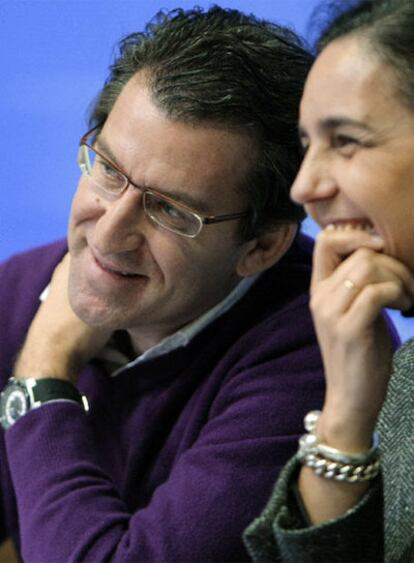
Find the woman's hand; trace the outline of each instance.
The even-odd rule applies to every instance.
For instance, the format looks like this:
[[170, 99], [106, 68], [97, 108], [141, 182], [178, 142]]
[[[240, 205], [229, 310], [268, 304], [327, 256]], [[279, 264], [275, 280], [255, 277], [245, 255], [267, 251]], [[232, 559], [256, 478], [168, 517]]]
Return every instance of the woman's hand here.
[[[323, 357], [327, 389], [322, 413], [318, 422], [317, 433], [321, 442], [345, 452], [366, 452], [372, 446], [372, 436], [378, 415], [384, 400], [391, 370], [392, 346], [390, 334], [380, 312], [385, 307], [406, 310], [412, 305], [414, 294], [414, 278], [408, 269], [398, 261], [384, 254], [382, 240], [360, 229], [327, 227], [319, 236], [315, 246], [311, 291], [311, 307], [319, 343]], [[303, 466], [299, 478], [299, 489], [310, 519], [315, 524], [325, 522], [344, 513], [358, 502], [369, 486], [369, 482], [350, 483], [319, 477], [311, 468]]]
[[311, 307], [319, 342], [323, 356], [327, 386], [325, 402], [318, 426], [318, 434], [324, 443], [346, 451], [363, 451], [369, 449], [375, 424], [385, 397], [388, 380], [391, 371], [392, 349], [390, 334], [380, 313], [384, 307], [404, 310], [412, 306], [414, 295], [414, 277], [402, 263], [382, 253], [383, 244], [381, 240], [362, 230], [350, 228], [340, 229], [328, 227], [319, 236], [315, 247], [311, 294]]
[[76, 383], [78, 370], [104, 346], [110, 336], [107, 332], [89, 326], [76, 316], [69, 303], [68, 296], [68, 277], [70, 258], [68, 253], [55, 270], [49, 288], [47, 298], [40, 306], [32, 322], [22, 349], [15, 366], [14, 376], [22, 378], [33, 377], [37, 378], [52, 377], [66, 379]]

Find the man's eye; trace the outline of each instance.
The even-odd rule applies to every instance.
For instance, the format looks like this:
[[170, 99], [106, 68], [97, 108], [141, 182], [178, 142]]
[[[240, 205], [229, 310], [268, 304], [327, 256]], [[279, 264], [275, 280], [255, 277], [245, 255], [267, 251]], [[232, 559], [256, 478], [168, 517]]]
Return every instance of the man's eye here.
[[111, 178], [118, 178], [119, 174], [111, 165], [104, 161], [100, 161], [99, 163], [103, 174]]
[[159, 201], [159, 207], [163, 214], [167, 216], [172, 219], [182, 218], [182, 214], [180, 210], [176, 207], [164, 201]]

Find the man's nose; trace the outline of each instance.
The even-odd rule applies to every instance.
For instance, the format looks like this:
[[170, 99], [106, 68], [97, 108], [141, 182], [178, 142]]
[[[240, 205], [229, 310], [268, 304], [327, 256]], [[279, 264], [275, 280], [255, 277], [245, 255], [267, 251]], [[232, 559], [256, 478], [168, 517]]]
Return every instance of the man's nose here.
[[94, 234], [95, 243], [102, 253], [112, 253], [132, 251], [137, 249], [142, 243], [145, 238], [144, 233], [147, 223], [142, 203], [142, 192], [134, 188], [128, 187], [117, 199], [107, 200], [103, 203], [104, 208], [102, 213], [95, 225]]
[[333, 172], [327, 157], [311, 149], [308, 149], [291, 189], [291, 198], [297, 203], [303, 205], [316, 201], [332, 197], [337, 190]]

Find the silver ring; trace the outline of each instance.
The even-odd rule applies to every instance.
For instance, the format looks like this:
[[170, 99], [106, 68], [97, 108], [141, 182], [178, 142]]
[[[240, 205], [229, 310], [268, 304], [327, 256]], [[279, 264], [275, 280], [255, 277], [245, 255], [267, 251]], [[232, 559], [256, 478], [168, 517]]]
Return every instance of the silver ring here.
[[343, 282], [345, 287], [350, 290], [354, 290], [359, 289], [358, 287], [353, 281], [348, 278]]

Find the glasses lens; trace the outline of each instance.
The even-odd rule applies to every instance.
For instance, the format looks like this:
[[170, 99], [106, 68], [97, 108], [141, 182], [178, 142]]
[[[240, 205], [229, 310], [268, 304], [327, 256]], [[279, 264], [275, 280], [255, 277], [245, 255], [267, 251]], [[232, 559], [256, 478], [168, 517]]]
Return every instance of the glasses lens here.
[[144, 197], [144, 207], [146, 212], [156, 223], [165, 228], [176, 233], [191, 237], [195, 236], [200, 232], [202, 225], [201, 220], [194, 214], [187, 210], [152, 192], [146, 191]]
[[110, 162], [86, 145], [82, 145], [80, 148], [79, 159], [79, 164], [82, 171], [85, 174], [94, 182], [94, 184], [106, 191], [112, 193], [118, 193], [122, 191], [127, 181], [125, 177], [113, 167]]

